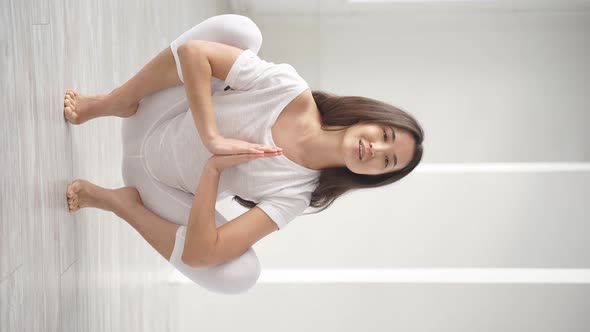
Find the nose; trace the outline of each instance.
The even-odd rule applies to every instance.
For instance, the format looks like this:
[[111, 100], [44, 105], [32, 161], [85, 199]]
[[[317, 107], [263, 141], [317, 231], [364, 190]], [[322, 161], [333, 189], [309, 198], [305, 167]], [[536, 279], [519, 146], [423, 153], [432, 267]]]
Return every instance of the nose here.
[[376, 152], [381, 150], [381, 146], [380, 145], [378, 149], [376, 149], [374, 144], [373, 143], [369, 143], [370, 149], [369, 148], [372, 157], [374, 157], [376, 153]]

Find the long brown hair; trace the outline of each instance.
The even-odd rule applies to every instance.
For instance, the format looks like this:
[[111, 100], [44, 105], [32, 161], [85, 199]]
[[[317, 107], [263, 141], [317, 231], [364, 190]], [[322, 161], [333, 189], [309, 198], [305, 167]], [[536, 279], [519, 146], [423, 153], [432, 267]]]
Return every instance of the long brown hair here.
[[[415, 118], [409, 113], [389, 104], [370, 98], [358, 96], [339, 96], [322, 91], [312, 91], [313, 98], [321, 115], [322, 129], [336, 131], [345, 129], [355, 124], [364, 122], [379, 123], [405, 129], [410, 132], [415, 142], [413, 157], [406, 167], [392, 172], [376, 175], [357, 174], [351, 171], [346, 167], [328, 168], [321, 170], [318, 185], [311, 197], [310, 207], [323, 208], [312, 213], [319, 213], [327, 208], [340, 196], [349, 190], [365, 188], [374, 188], [394, 183], [407, 175], [418, 165], [422, 158], [424, 133], [422, 128]], [[248, 208], [254, 207], [258, 204], [235, 195], [234, 199], [241, 205]], [[324, 126], [345, 126], [341, 129], [329, 129]]]

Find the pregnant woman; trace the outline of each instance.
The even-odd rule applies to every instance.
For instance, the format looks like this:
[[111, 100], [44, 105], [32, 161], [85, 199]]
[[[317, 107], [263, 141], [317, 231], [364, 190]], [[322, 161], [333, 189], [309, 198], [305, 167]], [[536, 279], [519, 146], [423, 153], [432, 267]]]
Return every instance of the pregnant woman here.
[[[239, 15], [227, 14], [209, 18], [184, 33], [170, 44], [128, 81], [107, 95], [88, 96], [71, 89], [65, 90], [64, 117], [76, 126], [99, 116], [117, 116], [123, 118], [122, 129], [123, 153], [122, 174], [125, 187], [111, 190], [78, 178], [66, 187], [66, 195], [70, 211], [91, 207], [111, 211], [134, 227], [150, 244], [178, 270], [196, 283], [213, 292], [232, 294], [245, 292], [255, 284], [260, 274], [260, 262], [251, 246], [269, 234], [285, 227], [308, 207], [327, 208], [339, 196], [352, 189], [377, 187], [393, 183], [410, 173], [421, 161], [423, 150], [423, 129], [411, 115], [391, 105], [369, 98], [354, 96], [340, 96], [313, 90], [291, 65], [268, 62], [257, 56], [263, 40], [259, 29], [251, 19]], [[231, 196], [249, 210], [229, 222], [215, 208], [216, 201]]]

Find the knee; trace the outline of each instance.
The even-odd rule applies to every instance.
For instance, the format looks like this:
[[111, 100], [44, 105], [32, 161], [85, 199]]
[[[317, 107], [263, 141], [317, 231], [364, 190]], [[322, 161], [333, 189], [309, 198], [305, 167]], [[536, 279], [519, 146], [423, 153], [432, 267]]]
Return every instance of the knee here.
[[234, 14], [224, 14], [209, 18], [215, 25], [217, 31], [227, 37], [222, 39], [229, 39], [227, 43], [242, 49], [249, 49], [256, 53], [260, 50], [262, 43], [262, 34], [260, 30], [253, 20], [246, 16]]
[[213, 267], [201, 271], [198, 276], [196, 275], [191, 279], [198, 284], [208, 290], [216, 293], [227, 294], [238, 294], [246, 292], [252, 288], [257, 282], [261, 273], [261, 265], [253, 249], [251, 247], [248, 251], [238, 258], [226, 263]]
[[220, 275], [221, 283], [218, 288], [219, 292], [226, 294], [239, 294], [244, 293], [254, 287], [258, 280], [261, 272], [261, 268], [258, 259], [242, 265], [239, 269], [226, 269], [221, 277]]

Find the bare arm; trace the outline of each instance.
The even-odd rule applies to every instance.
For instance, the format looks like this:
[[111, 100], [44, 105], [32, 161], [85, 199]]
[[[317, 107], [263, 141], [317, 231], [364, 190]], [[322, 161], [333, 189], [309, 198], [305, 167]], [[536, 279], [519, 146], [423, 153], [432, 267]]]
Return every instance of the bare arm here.
[[191, 40], [182, 45], [178, 49], [178, 56], [180, 61], [185, 83], [185, 88], [187, 97], [197, 130], [205, 146], [209, 147], [209, 142], [218, 135], [218, 131], [213, 107], [211, 97], [211, 78], [215, 77], [222, 80], [226, 79], [228, 73], [238, 57], [244, 51], [240, 49], [232, 46], [219, 43], [197, 40]]
[[[276, 230], [277, 226], [260, 208], [254, 208], [228, 223], [217, 229], [215, 222], [215, 206], [221, 172], [213, 167], [203, 167], [203, 169], [191, 208], [186, 232], [184, 249], [181, 259], [185, 264], [195, 267], [213, 266], [225, 262], [242, 254], [257, 241]], [[185, 82], [186, 93], [196, 126], [200, 136], [205, 145], [209, 148], [209, 144], [218, 134], [211, 97], [211, 76], [225, 80], [234, 63], [243, 51], [238, 48], [220, 43], [198, 40], [192, 40], [178, 47], [178, 54]]]
[[[211, 78], [213, 73], [220, 79], [225, 80], [230, 69], [242, 50], [228, 45], [197, 40], [192, 40], [178, 47], [178, 54], [185, 82], [186, 93], [198, 133], [206, 146], [218, 135], [215, 116], [211, 98]], [[216, 242], [218, 236], [215, 221], [215, 206], [218, 190], [220, 172], [210, 167], [204, 167], [197, 188], [190, 211], [186, 234], [185, 245], [181, 259], [188, 265], [195, 266], [202, 266]]]
[[197, 189], [195, 193], [189, 216], [189, 221], [186, 232], [184, 250], [181, 258], [184, 263], [190, 266], [203, 266], [210, 261], [210, 257], [218, 239], [218, 233], [215, 221], [215, 206], [218, 190], [219, 180], [221, 173], [207, 164], [203, 169]]
[[[213, 156], [204, 168], [191, 209], [189, 222], [185, 237], [185, 244], [181, 259], [186, 264], [193, 267], [212, 267], [229, 261], [240, 256], [258, 241], [278, 229], [277, 225], [260, 207], [255, 207], [217, 228], [215, 224], [215, 202], [217, 194], [217, 187], [222, 170], [217, 167]], [[247, 156], [238, 158], [252, 158]]]
[[185, 88], [187, 97], [196, 127], [201, 139], [205, 144], [218, 134], [215, 116], [211, 99], [211, 68], [205, 54], [197, 51], [193, 48], [187, 47], [188, 43], [181, 45], [178, 49], [178, 54], [185, 82]]

